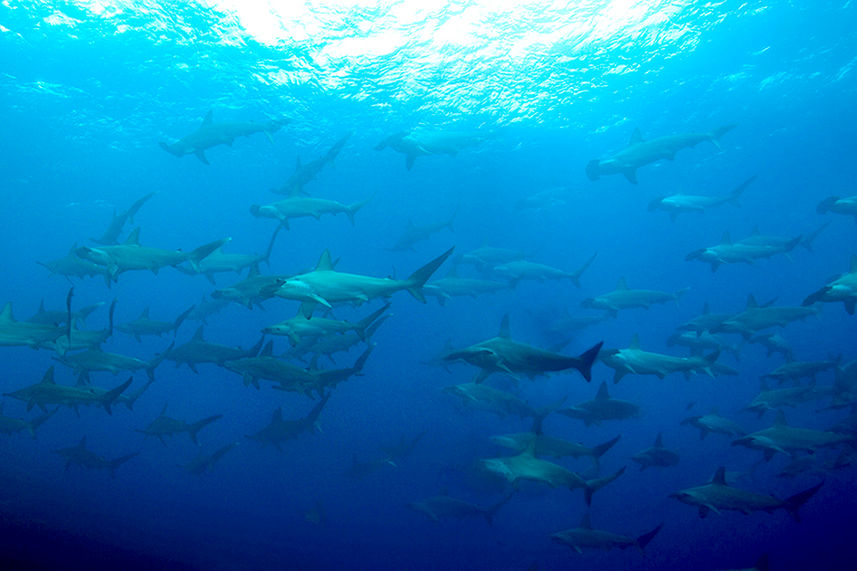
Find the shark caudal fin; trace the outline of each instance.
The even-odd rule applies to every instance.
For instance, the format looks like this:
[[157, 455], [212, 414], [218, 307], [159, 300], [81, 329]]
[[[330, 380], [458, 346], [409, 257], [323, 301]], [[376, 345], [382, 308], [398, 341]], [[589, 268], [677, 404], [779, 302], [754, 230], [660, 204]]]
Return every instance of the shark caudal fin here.
[[452, 253], [455, 247], [454, 246], [422, 267], [418, 269], [409, 276], [406, 281], [408, 284], [406, 288], [409, 293], [415, 298], [422, 303], [426, 303], [426, 299], [422, 292], [422, 287]]
[[224, 238], [203, 245], [195, 249], [189, 253], [187, 258], [194, 270], [198, 272], [200, 271], [199, 266], [199, 262], [231, 240], [231, 238]]
[[600, 160], [595, 159], [590, 161], [589, 161], [586, 167], [586, 174], [589, 180], [594, 181], [598, 180], [600, 176]]
[[125, 390], [130, 386], [133, 380], [133, 376], [125, 382], [113, 389], [104, 393], [100, 400], [108, 414], [112, 414], [111, 406], [121, 394]]
[[197, 306], [193, 305], [183, 312], [174, 320], [173, 325], [173, 329], [174, 335], [176, 334], [178, 329], [185, 320], [195, 308]]
[[188, 433], [191, 439], [194, 444], [199, 445], [197, 438], [197, 434], [201, 429], [215, 421], [223, 417], [222, 413], [205, 418], [191, 425], [188, 430]]
[[269, 242], [265, 255], [261, 258], [260, 262], [265, 262], [266, 265], [270, 266], [270, 257], [272, 253], [276, 239], [279, 233], [283, 226], [279, 224], [274, 231]]
[[709, 133], [709, 137], [712, 143], [720, 149], [719, 139], [728, 132], [737, 126], [734, 124], [728, 124], [730, 125], [725, 125], [718, 128]]
[[60, 407], [57, 407], [53, 410], [34, 419], [27, 424], [27, 430], [34, 440], [36, 437], [36, 429], [42, 425], [46, 421], [54, 415]]
[[110, 462], [110, 466], [111, 478], [115, 478], [115, 471], [123, 464], [129, 460], [137, 456], [141, 452], [137, 452], [114, 459]]
[[817, 206], [816, 210], [818, 214], [824, 214], [830, 211], [831, 209], [836, 203], [840, 198], [839, 196], [830, 196], [821, 201]]
[[617, 435], [617, 436], [610, 440], [592, 448], [592, 452], [593, 464], [596, 470], [600, 470], [600, 458], [620, 440], [621, 435]]
[[808, 489], [793, 495], [786, 499], [783, 503], [784, 509], [794, 518], [796, 522], [800, 522], [799, 510], [810, 498], [814, 496], [823, 485], [825, 481], [823, 481]]
[[135, 392], [131, 394], [127, 395], [128, 399], [124, 402], [129, 410], [133, 410], [133, 406], [140, 396], [142, 396], [151, 385], [154, 381], [154, 379], [149, 379], [146, 383]]
[[752, 175], [729, 193], [729, 203], [735, 206], [740, 206], [740, 197], [749, 185], [753, 183], [756, 179], [758, 175]]
[[577, 270], [570, 275], [569, 277], [576, 287], [581, 287], [580, 280], [582, 275], [595, 260], [599, 254], [595, 253]]
[[377, 321], [390, 306], [389, 302], [379, 309], [360, 320], [356, 324], [355, 330], [359, 338], [364, 341], [370, 336], [367, 332], [370, 326]]
[[650, 542], [658, 533], [662, 529], [663, 524], [661, 524], [652, 530], [639, 536], [635, 541], [636, 545], [642, 554], [644, 553], [644, 549]]
[[503, 499], [484, 510], [483, 514], [489, 526], [493, 526], [493, 521], [494, 517], [501, 507], [508, 503], [518, 490], [514, 490], [506, 495]]
[[184, 153], [178, 150], [178, 149], [175, 145], [171, 145], [163, 141], [159, 141], [159, 145], [162, 149], [171, 154], [177, 157], [182, 157]]
[[609, 476], [602, 478], [598, 478], [587, 480], [585, 481], [584, 494], [585, 501], [587, 506], [591, 506], [592, 496], [595, 492], [612, 482], [623, 474], [627, 468], [623, 467]]
[[603, 344], [603, 340], [578, 356], [579, 363], [576, 368], [582, 375], [587, 382], [591, 382], [591, 369], [593, 364], [596, 360], [599, 352]]
[[374, 198], [374, 196], [364, 200], [348, 205], [345, 212], [352, 226], [355, 224], [354, 215]]

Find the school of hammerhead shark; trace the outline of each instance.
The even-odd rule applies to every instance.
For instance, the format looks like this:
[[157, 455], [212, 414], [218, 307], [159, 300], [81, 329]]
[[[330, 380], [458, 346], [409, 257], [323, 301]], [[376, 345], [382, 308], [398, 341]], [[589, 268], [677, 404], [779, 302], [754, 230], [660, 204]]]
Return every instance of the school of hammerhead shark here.
[[[30, 420], [0, 415], [0, 433], [34, 432], [61, 408], [102, 407], [108, 414], [119, 403], [130, 409], [155, 380], [155, 371], [165, 359], [196, 372], [201, 365], [215, 365], [241, 376], [245, 385], [299, 393], [318, 401], [306, 416], [288, 420], [278, 407], [268, 424], [246, 437], [280, 449], [303, 432], [312, 432], [337, 385], [361, 373], [374, 348], [372, 337], [389, 316], [390, 299], [403, 290], [423, 304], [430, 297], [442, 304], [454, 296], [477, 296], [515, 287], [522, 280], [567, 280], [578, 286], [594, 255], [573, 272], [527, 260], [521, 251], [486, 246], [455, 256], [451, 247], [401, 279], [342, 272], [326, 250], [312, 270], [297, 275], [261, 274], [260, 265], [268, 261], [279, 234], [294, 218], [344, 214], [352, 221], [369, 199], [351, 204], [310, 196], [305, 189], [350, 140], [347, 134], [318, 159], [301, 163], [277, 193], [285, 197], [276, 202], [249, 207], [252, 216], [279, 221], [264, 254], [247, 255], [222, 251], [230, 239], [217, 239], [186, 252], [141, 245], [138, 227], [120, 241], [127, 226], [155, 193], [148, 194], [114, 216], [104, 233], [89, 246], [74, 246], [65, 257], [40, 263], [52, 273], [74, 279], [101, 278], [109, 286], [127, 272], [173, 268], [188, 274], [205, 276], [215, 287], [209, 296], [171, 320], [152, 319], [147, 308], [137, 319], [113, 326], [114, 299], [106, 330], [84, 329], [86, 318], [103, 304], [75, 309], [73, 286], [62, 311], [41, 308], [29, 320], [17, 321], [8, 302], [0, 315], [0, 345], [44, 349], [78, 378], [74, 386], [56, 383], [52, 365], [38, 382], [22, 387], [8, 387], [3, 397], [20, 400], [39, 415]], [[636, 336], [628, 348], [603, 348], [600, 341], [576, 357], [560, 353], [573, 333], [630, 309], [675, 301], [684, 293], [631, 288], [621, 279], [615, 290], [586, 299], [582, 305], [603, 314], [557, 317], [551, 327], [559, 343], [544, 349], [512, 339], [506, 315], [496, 336], [463, 348], [446, 347], [434, 364], [465, 363], [476, 369], [473, 381], [444, 388], [465, 407], [533, 421], [529, 432], [494, 436], [492, 442], [511, 451], [508, 455], [478, 460], [482, 470], [508, 483], [509, 492], [493, 505], [481, 506], [444, 494], [415, 501], [409, 506], [432, 519], [478, 517], [490, 523], [524, 480], [582, 492], [588, 506], [596, 493], [624, 474], [625, 468], [606, 475], [599, 474], [600, 460], [621, 437], [591, 447], [543, 432], [544, 418], [555, 414], [582, 421], [587, 426], [630, 418], [640, 413], [637, 404], [611, 397], [605, 381], [592, 400], [567, 407], [565, 400], [536, 407], [514, 392], [488, 384], [490, 376], [518, 379], [571, 372], [589, 382], [597, 360], [615, 371], [614, 384], [628, 375], [738, 375], [719, 356], [739, 350], [729, 337], [760, 344], [786, 361], [762, 378], [762, 390], [745, 408], [762, 416], [772, 410], [776, 416], [771, 426], [751, 433], [732, 420], [714, 413], [690, 417], [682, 423], [698, 428], [702, 439], [712, 432], [730, 437], [732, 444], [761, 452], [767, 461], [779, 453], [792, 458], [782, 474], [815, 477], [819, 482], [785, 499], [740, 488], [732, 475], [721, 466], [710, 481], [671, 494], [675, 499], [698, 509], [700, 517], [732, 509], [744, 513], [785, 511], [799, 522], [799, 509], [824, 485], [820, 475], [857, 465], [857, 361], [798, 361], [778, 329], [818, 313], [821, 303], [842, 302], [850, 315], [857, 304], [857, 257], [847, 272], [809, 293], [801, 307], [757, 302], [751, 294], [744, 310], [734, 314], [703, 313], [679, 326], [667, 342], [690, 351], [682, 356], [642, 350]], [[255, 308], [273, 297], [300, 303], [296, 316], [267, 326], [256, 343], [246, 348], [222, 345], [204, 339], [202, 326], [183, 345], [176, 341], [150, 361], [101, 349], [116, 331], [135, 337], [176, 333], [184, 321], [202, 321], [231, 303]], [[716, 145], [734, 126], [725, 126], [710, 132], [665, 136], [644, 141], [637, 130], [626, 148], [589, 162], [584, 171], [591, 181], [617, 173], [636, 185], [638, 169], [705, 142]], [[721, 243], [688, 253], [686, 258], [710, 264], [712, 272], [725, 264], [749, 263], [811, 245], [823, 226], [809, 236], [783, 237], [754, 233], [737, 241], [726, 235]], [[196, 131], [161, 148], [178, 157], [193, 155], [208, 165], [207, 150], [259, 132], [271, 137], [287, 120], [252, 123], [215, 122], [210, 111]], [[453, 155], [486, 140], [481, 133], [418, 129], [389, 136], [375, 147], [403, 153], [408, 171], [421, 155]], [[635, 537], [592, 528], [588, 512], [578, 527], [555, 532], [550, 539], [575, 549], [643, 548], [658, 535], [661, 524]], [[722, 196], [676, 194], [653, 200], [648, 209], [666, 211], [672, 217], [735, 203], [756, 178], [752, 176]], [[851, 413], [834, 427], [800, 427], [787, 424], [782, 408], [821, 400]], [[112, 473], [140, 452], [108, 460], [87, 448], [85, 436], [75, 445], [55, 451], [70, 465]], [[160, 415], [138, 431], [161, 440], [184, 432], [197, 444], [197, 434], [221, 415], [190, 422], [167, 416], [166, 405]], [[353, 464], [352, 475], [361, 476], [392, 465], [415, 448], [424, 433], [384, 449], [378, 458]], [[643, 469], [675, 466], [680, 458], [658, 435], [653, 445], [630, 458]], [[451, 219], [424, 226], [410, 224], [392, 249], [404, 251], [453, 224]], [[183, 467], [193, 475], [207, 472], [238, 443], [231, 442], [209, 453], [201, 452]], [[132, 390], [133, 377], [106, 389], [90, 383], [93, 372], [130, 373], [144, 371], [147, 380]], [[857, 217], [857, 196], [826, 198], [817, 211]], [[563, 202], [562, 190], [550, 189], [521, 200], [520, 208], [540, 208]], [[335, 319], [337, 306], [357, 306], [379, 300], [382, 305], [355, 322]], [[350, 368], [321, 368], [319, 359], [354, 350], [359, 354]], [[592, 458], [592, 470], [578, 474], [557, 462], [564, 458]], [[217, 287], [215, 275], [246, 271], [246, 276], [229, 287]], [[285, 337], [290, 347], [283, 353], [274, 353], [274, 339]], [[833, 384], [816, 385], [816, 375], [833, 371]], [[433, 278], [446, 262], [454, 267], [446, 278]], [[754, 568], [768, 568], [765, 557]], [[318, 512], [306, 518], [318, 522]]]

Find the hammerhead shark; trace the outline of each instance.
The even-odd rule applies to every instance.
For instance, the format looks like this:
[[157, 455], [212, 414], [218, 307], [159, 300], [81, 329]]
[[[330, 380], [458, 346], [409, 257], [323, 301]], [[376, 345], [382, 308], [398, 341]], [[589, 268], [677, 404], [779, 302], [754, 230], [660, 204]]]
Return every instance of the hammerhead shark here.
[[111, 477], [115, 478], [115, 472], [120, 466], [129, 460], [137, 456], [139, 452], [132, 453], [112, 460], [108, 460], [94, 453], [86, 448], [86, 436], [85, 435], [76, 446], [55, 450], [53, 451], [66, 459], [66, 471], [73, 464], [80, 466], [86, 469], [105, 469], [110, 471]]
[[206, 164], [210, 164], [206, 157], [205, 152], [209, 148], [223, 144], [231, 146], [235, 138], [242, 136], [249, 136], [256, 133], [263, 132], [270, 138], [272, 133], [277, 131], [291, 120], [287, 119], [271, 120], [264, 123], [241, 122], [213, 123], [213, 110], [209, 110], [200, 126], [193, 132], [173, 143], [158, 142], [162, 149], [178, 157], [193, 153], [201, 161]]
[[444, 357], [445, 361], [463, 360], [482, 369], [473, 382], [479, 383], [495, 372], [504, 372], [514, 377], [523, 374], [531, 377], [568, 369], [577, 369], [588, 383], [591, 379], [591, 368], [603, 343], [598, 343], [577, 357], [567, 356], [540, 349], [511, 339], [508, 314], [502, 320], [498, 336], [459, 350], [453, 350]]
[[269, 424], [253, 435], [246, 435], [247, 438], [261, 442], [262, 444], [275, 446], [277, 450], [282, 451], [281, 443], [298, 436], [303, 432], [312, 430], [317, 427], [318, 417], [330, 398], [331, 392], [328, 392], [305, 417], [294, 420], [283, 420], [282, 415], [282, 407], [275, 410]]

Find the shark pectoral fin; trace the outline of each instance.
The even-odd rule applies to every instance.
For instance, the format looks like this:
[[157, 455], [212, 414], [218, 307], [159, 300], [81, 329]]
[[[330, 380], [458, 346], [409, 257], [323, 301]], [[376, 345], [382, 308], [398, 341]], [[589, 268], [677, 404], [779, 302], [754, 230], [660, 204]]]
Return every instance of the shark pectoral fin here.
[[629, 182], [633, 184], [637, 184], [638, 183], [636, 174], [636, 170], [632, 168], [633, 169], [627, 169], [623, 171], [623, 173], [626, 178]]
[[197, 149], [194, 153], [199, 160], [205, 164], [208, 165], [210, 164], [205, 155], [203, 149]]

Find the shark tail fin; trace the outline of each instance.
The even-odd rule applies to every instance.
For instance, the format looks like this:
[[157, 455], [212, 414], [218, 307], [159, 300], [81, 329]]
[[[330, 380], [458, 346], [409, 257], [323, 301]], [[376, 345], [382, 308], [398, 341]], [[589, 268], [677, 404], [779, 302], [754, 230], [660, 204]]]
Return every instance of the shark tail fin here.
[[517, 490], [514, 490], [508, 494], [501, 500], [485, 509], [483, 513], [489, 526], [493, 526], [493, 521], [494, 517], [501, 507], [508, 503], [515, 494]]
[[757, 177], [757, 175], [752, 175], [729, 193], [729, 203], [735, 206], [740, 206], [740, 197], [749, 185], [753, 183]]
[[718, 128], [709, 133], [710, 140], [719, 148], [719, 139], [728, 132], [737, 126], [734, 124], [728, 124], [730, 125], [725, 125]]
[[592, 496], [595, 492], [612, 482], [623, 474], [627, 468], [623, 467], [609, 476], [602, 478], [598, 478], [585, 481], [584, 495], [587, 506], [591, 506]]
[[577, 369], [582, 375], [587, 382], [591, 382], [591, 369], [593, 364], [597, 358], [599, 352], [603, 344], [603, 341], [598, 343], [577, 357], [579, 362]]
[[783, 502], [783, 506], [790, 515], [794, 518], [796, 522], [800, 522], [799, 510], [810, 498], [814, 496], [823, 485], [825, 481], [823, 481], [808, 489], [793, 495], [788, 498]]
[[197, 438], [197, 433], [203, 428], [209, 424], [223, 417], [222, 413], [205, 418], [195, 423], [190, 426], [188, 432], [193, 443], [199, 445]]
[[284, 226], [281, 224], [276, 227], [273, 233], [269, 242], [265, 255], [261, 260], [265, 262], [266, 265], [270, 266], [270, 257], [272, 253], [277, 236], [280, 231]]
[[648, 544], [658, 533], [661, 529], [663, 524], [661, 524], [649, 532], [643, 534], [637, 538], [635, 542], [641, 553], [643, 553], [645, 548]]
[[356, 331], [361, 340], [365, 341], [369, 335], [367, 333], [369, 327], [379, 319], [390, 306], [389, 302], [382, 307], [357, 322], [356, 326]]
[[129, 460], [137, 456], [141, 452], [137, 452], [114, 459], [110, 463], [110, 467], [111, 477], [115, 479], [115, 471], [123, 464]]
[[181, 325], [195, 308], [197, 306], [192, 305], [178, 316], [175, 320], [173, 324], [173, 330], [175, 334]]
[[112, 414], [111, 406], [114, 402], [121, 394], [125, 390], [130, 386], [133, 380], [133, 376], [125, 382], [113, 389], [105, 393], [101, 398], [101, 402], [108, 414]]
[[836, 203], [840, 198], [839, 196], [830, 196], [821, 201], [817, 206], [816, 210], [818, 214], [824, 214], [828, 212]]
[[36, 436], [35, 430], [55, 414], [60, 407], [56, 407], [55, 409], [36, 418], [27, 424], [27, 429], [34, 440]]
[[203, 245], [198, 247], [189, 253], [188, 258], [194, 270], [198, 272], [200, 271], [199, 266], [199, 262], [227, 243], [232, 238], [223, 238]]
[[425, 298], [421, 290], [422, 287], [452, 253], [454, 250], [454, 246], [439, 256], [418, 269], [409, 276], [406, 281], [408, 282], [407, 291], [420, 302], [425, 303]]
[[144, 394], [149, 387], [155, 380], [150, 378], [141, 388], [134, 393], [128, 396], [128, 400], [126, 401], [126, 405], [129, 410], [133, 410], [133, 406], [137, 399]]
[[355, 224], [354, 219], [354, 215], [367, 204], [371, 201], [373, 197], [368, 198], [368, 199], [348, 205], [346, 210], [346, 214], [352, 226]]
[[592, 448], [592, 455], [595, 469], [597, 470], [600, 469], [600, 458], [617, 443], [620, 439], [622, 435], [618, 435], [610, 440], [596, 446]]
[[597, 257], [598, 253], [595, 253], [577, 270], [570, 275], [570, 278], [576, 287], [581, 287], [580, 280], [582, 275], [594, 261]]
[[827, 221], [801, 241], [801, 245], [809, 251], [813, 253], [813, 242], [824, 229], [829, 225], [830, 221]]

